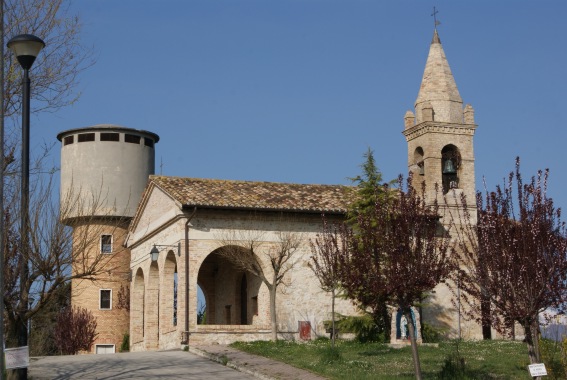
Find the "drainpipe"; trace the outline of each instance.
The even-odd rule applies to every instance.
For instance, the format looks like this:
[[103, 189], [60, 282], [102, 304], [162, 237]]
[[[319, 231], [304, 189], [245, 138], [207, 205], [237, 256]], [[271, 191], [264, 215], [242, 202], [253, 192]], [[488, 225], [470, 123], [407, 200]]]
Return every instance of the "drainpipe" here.
[[189, 345], [189, 224], [192, 219], [197, 211], [197, 207], [194, 207], [193, 212], [189, 216], [185, 224], [185, 235], [184, 239], [185, 245], [185, 301], [185, 332], [181, 344]]

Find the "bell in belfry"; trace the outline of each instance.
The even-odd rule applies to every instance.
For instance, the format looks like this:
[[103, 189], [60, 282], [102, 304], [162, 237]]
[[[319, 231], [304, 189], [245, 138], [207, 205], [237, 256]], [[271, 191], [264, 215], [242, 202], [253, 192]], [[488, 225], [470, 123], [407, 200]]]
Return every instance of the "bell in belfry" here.
[[445, 162], [445, 164], [443, 170], [443, 174], [456, 174], [456, 170], [452, 160], [451, 159], [447, 159]]

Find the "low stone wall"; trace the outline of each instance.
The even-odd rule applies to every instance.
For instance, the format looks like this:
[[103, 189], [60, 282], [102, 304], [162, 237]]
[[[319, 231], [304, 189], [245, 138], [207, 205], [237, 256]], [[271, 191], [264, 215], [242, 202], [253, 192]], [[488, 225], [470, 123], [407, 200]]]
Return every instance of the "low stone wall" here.
[[243, 341], [270, 340], [271, 336], [271, 330], [267, 328], [258, 328], [258, 326], [234, 325], [202, 325], [191, 331], [190, 340], [190, 344], [229, 344], [238, 341]]

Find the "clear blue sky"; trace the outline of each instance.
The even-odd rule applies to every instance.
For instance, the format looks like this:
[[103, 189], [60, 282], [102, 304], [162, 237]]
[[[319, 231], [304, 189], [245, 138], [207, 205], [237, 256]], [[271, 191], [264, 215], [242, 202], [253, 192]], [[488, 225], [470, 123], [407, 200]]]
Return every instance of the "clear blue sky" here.
[[[106, 122], [155, 132], [162, 138], [156, 146], [156, 172], [175, 176], [305, 183], [344, 184], [359, 173], [366, 147], [372, 148], [386, 180], [407, 172], [407, 146], [402, 134], [404, 113], [414, 107], [433, 31], [432, 7], [437, 6], [440, 38], [464, 102], [473, 104], [478, 126], [475, 138], [477, 188], [481, 187], [484, 175], [491, 189], [513, 168], [515, 155], [521, 155], [525, 175], [547, 167], [551, 169], [550, 191], [559, 206], [567, 207], [566, 137], [567, 133], [567, 1], [494, 1], [320, 0], [202, 0], [76, 0], [72, 6], [84, 23], [83, 40], [94, 48], [98, 62], [81, 75], [81, 98], [75, 105], [54, 114], [43, 114], [32, 118], [32, 145], [54, 140], [59, 131]], [[59, 148], [54, 151], [54, 161], [58, 161]]]

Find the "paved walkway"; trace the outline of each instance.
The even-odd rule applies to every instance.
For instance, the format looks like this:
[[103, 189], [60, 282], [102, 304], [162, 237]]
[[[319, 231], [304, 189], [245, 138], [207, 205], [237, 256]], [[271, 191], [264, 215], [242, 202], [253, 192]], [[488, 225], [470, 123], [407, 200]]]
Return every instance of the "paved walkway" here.
[[212, 360], [218, 361], [230, 367], [251, 375], [257, 378], [268, 380], [278, 379], [279, 380], [293, 379], [308, 380], [324, 380], [325, 378], [305, 370], [300, 369], [281, 362], [243, 352], [224, 345], [194, 345], [189, 347], [192, 353], [210, 358]]
[[170, 351], [122, 353], [103, 355], [86, 355], [41, 357], [31, 358], [27, 376], [32, 380], [46, 379], [55, 380], [79, 379], [83, 380], [93, 380], [152, 379], [232, 380], [253, 379], [253, 376], [242, 373], [188, 352], [178, 350]]
[[307, 371], [296, 368], [286, 364], [233, 349], [224, 345], [198, 345], [189, 347], [191, 352], [186, 352], [179, 350], [150, 352], [123, 353], [104, 355], [87, 355], [65, 356], [35, 357], [30, 359], [29, 376], [30, 380], [41, 380], [45, 379], [56, 380], [76, 379], [95, 380], [111, 379], [115, 380], [124, 379], [182, 379], [211, 380], [237, 380], [257, 378], [268, 380], [323, 380], [324, 378]]

